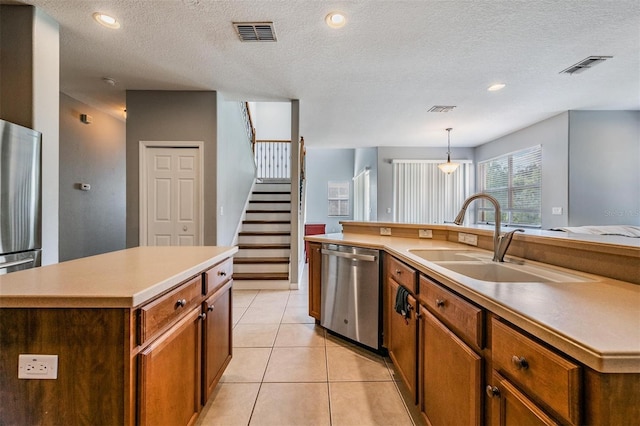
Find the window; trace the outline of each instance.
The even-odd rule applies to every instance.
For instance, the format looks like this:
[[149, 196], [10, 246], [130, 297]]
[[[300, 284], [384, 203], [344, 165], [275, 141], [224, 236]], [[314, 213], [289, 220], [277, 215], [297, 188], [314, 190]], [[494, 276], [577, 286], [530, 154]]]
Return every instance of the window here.
[[470, 190], [472, 173], [472, 162], [463, 162], [456, 171], [448, 175], [444, 173], [436, 166], [443, 161], [419, 160], [392, 160], [393, 187], [393, 221], [404, 223], [443, 223], [454, 219]]
[[[540, 145], [483, 162], [478, 163], [478, 190], [493, 196], [500, 202], [502, 215], [501, 219], [502, 223], [515, 225], [541, 227], [541, 183], [542, 149]], [[495, 222], [495, 215], [493, 205], [486, 200], [477, 200], [476, 205], [476, 219], [478, 223]]]
[[342, 181], [340, 182], [328, 182], [328, 216], [349, 216], [349, 203], [350, 185], [349, 181]]

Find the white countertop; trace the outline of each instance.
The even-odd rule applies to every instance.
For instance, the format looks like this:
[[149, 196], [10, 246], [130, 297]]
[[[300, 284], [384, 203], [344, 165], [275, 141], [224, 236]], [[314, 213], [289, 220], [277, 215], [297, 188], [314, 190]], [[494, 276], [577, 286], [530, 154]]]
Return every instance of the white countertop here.
[[72, 307], [76, 308], [117, 307], [132, 308], [140, 305], [172, 287], [238, 252], [236, 247], [196, 246], [198, 247], [138, 247], [15, 272], [0, 276], [0, 307], [50, 307], [61, 308]]
[[[437, 249], [444, 248], [469, 250], [477, 248], [448, 241], [390, 237], [361, 234], [325, 234], [305, 237], [310, 241], [347, 244], [384, 250], [478, 304], [564, 352], [584, 364], [600, 372], [640, 373], [640, 285], [548, 265], [542, 266], [562, 272], [569, 272], [589, 280], [585, 282], [552, 282], [500, 283], [481, 281], [458, 274], [412, 254], [410, 249]], [[526, 260], [527, 264], [538, 265], [542, 264]]]

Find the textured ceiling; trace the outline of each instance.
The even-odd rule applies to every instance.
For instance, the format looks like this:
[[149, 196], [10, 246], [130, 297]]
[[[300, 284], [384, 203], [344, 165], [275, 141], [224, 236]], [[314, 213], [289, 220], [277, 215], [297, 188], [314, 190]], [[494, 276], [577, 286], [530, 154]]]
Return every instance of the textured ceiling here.
[[[119, 116], [125, 105], [125, 90], [217, 90], [230, 100], [265, 101], [300, 100], [301, 133], [309, 146], [346, 147], [389, 146], [446, 146], [446, 127], [452, 127], [452, 147], [473, 147], [570, 109], [640, 109], [640, 0], [430, 1], [307, 1], [119, 0], [32, 0], [23, 2], [39, 7], [61, 24], [61, 91], [88, 104]], [[238, 21], [273, 21], [278, 41], [274, 43], [240, 43], [231, 23]], [[614, 58], [576, 76], [558, 73], [590, 55], [610, 55]], [[92, 21], [92, 13], [98, 11], [116, 15], [123, 27], [110, 31]], [[324, 22], [325, 15], [338, 9], [347, 15], [347, 25], [340, 29], [330, 29]], [[432, 105], [456, 105], [451, 113], [427, 113]], [[487, 87], [499, 81], [508, 85], [500, 92], [487, 92]], [[119, 82], [113, 88], [100, 80], [107, 75]]]

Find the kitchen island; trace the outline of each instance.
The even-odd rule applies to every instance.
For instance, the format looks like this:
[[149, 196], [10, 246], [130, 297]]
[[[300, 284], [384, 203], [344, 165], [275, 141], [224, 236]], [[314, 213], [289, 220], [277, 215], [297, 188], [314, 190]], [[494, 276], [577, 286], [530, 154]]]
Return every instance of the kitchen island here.
[[[231, 358], [231, 315], [232, 257], [237, 247], [137, 247], [0, 276], [0, 424], [192, 424]], [[56, 379], [45, 379], [33, 374], [29, 379], [18, 379], [20, 354], [57, 356]]]
[[[456, 273], [453, 262], [425, 260], [427, 252], [470, 253], [477, 258], [466, 259], [468, 264], [491, 263], [491, 231], [443, 225], [414, 225], [342, 222], [344, 233], [305, 237], [311, 244], [309, 278], [310, 314], [317, 319], [322, 269], [321, 243], [340, 244], [383, 250], [384, 256], [382, 279], [384, 344], [413, 399], [429, 423], [472, 424], [556, 424], [630, 424], [640, 416], [640, 286], [636, 283], [640, 269], [640, 249], [592, 241], [577, 241], [532, 234], [516, 235], [510, 252], [522, 257], [506, 256], [512, 263], [562, 274], [563, 280], [549, 279], [493, 282]], [[393, 308], [398, 285], [409, 288], [411, 319], [399, 318]], [[393, 236], [380, 236], [380, 227], [391, 229]], [[430, 238], [419, 238], [419, 230], [428, 228]], [[459, 239], [475, 241], [474, 246], [459, 243]]]

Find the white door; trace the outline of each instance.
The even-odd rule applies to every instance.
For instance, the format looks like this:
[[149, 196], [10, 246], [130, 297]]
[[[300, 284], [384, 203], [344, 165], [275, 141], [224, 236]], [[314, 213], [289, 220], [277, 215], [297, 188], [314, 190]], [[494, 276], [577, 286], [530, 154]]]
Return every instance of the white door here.
[[189, 246], [200, 245], [200, 188], [200, 152], [198, 148], [154, 147], [149, 147], [145, 150], [147, 209], [146, 219], [147, 231], [146, 245], [153, 246]]

